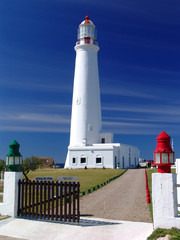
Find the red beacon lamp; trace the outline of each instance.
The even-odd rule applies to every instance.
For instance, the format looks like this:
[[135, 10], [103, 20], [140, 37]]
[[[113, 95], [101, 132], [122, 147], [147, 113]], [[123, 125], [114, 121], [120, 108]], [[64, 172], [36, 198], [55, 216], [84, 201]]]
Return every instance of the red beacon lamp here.
[[154, 152], [154, 165], [157, 165], [158, 167], [158, 173], [170, 173], [171, 171], [171, 167], [169, 166], [174, 164], [174, 152], [171, 147], [170, 141], [171, 137], [166, 134], [167, 133], [163, 131], [157, 138], [157, 146]]

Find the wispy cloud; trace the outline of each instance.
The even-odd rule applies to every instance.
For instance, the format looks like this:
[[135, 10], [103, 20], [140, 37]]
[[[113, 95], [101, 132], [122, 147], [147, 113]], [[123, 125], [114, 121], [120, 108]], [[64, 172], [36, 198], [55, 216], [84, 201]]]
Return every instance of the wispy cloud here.
[[42, 104], [37, 102], [33, 104], [27, 103], [29, 104], [22, 104], [24, 103], [18, 104], [16, 103], [12, 105], [13, 104], [7, 104], [5, 108], [1, 107], [0, 110], [0, 115], [1, 119], [4, 115], [4, 117], [8, 115], [9, 117], [14, 115], [18, 115], [20, 116], [25, 114], [32, 115], [36, 114], [36, 115], [40, 114], [44, 114], [46, 115], [51, 114], [52, 116], [55, 115], [64, 115], [65, 113], [70, 115], [71, 111], [71, 105], [63, 104]]
[[161, 114], [170, 115], [175, 115], [179, 116], [180, 114], [180, 106], [168, 105], [139, 105], [141, 106], [133, 105], [130, 106], [104, 106], [103, 105], [102, 110], [108, 111], [123, 112], [146, 113], [157, 114]]
[[129, 117], [126, 118], [124, 117], [103, 117], [103, 120], [106, 121], [120, 121], [135, 122], [139, 122], [141, 123], [146, 122], [150, 122], [155, 123], [153, 122], [166, 123], [180, 123], [180, 116], [173, 116], [173, 119], [172, 116], [166, 115], [166, 117], [165, 117], [161, 115], [156, 115], [156, 117], [150, 115], [150, 116], [148, 115], [147, 117], [147, 115], [141, 118], [137, 118]]
[[[152, 134], [158, 130], [167, 129], [175, 131], [174, 128], [178, 133], [179, 129], [180, 115], [179, 106], [163, 105], [159, 106], [153, 105], [130, 105], [132, 106], [126, 105], [120, 106], [116, 104], [116, 106], [105, 106], [102, 108], [103, 112], [103, 131], [108, 131], [116, 133], [125, 134]], [[5, 131], [46, 132], [69, 132], [70, 126], [70, 112], [71, 107], [70, 105], [52, 104], [41, 104], [34, 106], [16, 105], [12, 107], [7, 107], [4, 113], [1, 108], [0, 119], [2, 124], [0, 130]], [[139, 117], [133, 117], [133, 113], [140, 113]], [[126, 117], [119, 117], [118, 118], [119, 114], [124, 114], [127, 113]]]
[[115, 95], [131, 97], [145, 98], [150, 99], [155, 99], [160, 98], [151, 94], [138, 91], [134, 91], [133, 89], [131, 90], [132, 89], [121, 88], [123, 87], [119, 88], [114, 88], [111, 87], [107, 88], [102, 88], [101, 93], [105, 95]]
[[131, 127], [138, 128], [136, 127], [141, 128], [149, 128], [156, 127], [160, 127], [163, 125], [159, 124], [160, 125], [155, 124], [151, 124], [137, 123], [120, 122], [109, 122], [103, 121], [103, 125], [105, 126], [116, 127]]
[[71, 105], [59, 104], [39, 104], [38, 107], [42, 108], [42, 107], [47, 109], [48, 107], [48, 109], [57, 110], [66, 110], [71, 111], [71, 107], [73, 107]]
[[[1, 131], [6, 131], [29, 132], [69, 132], [70, 124], [70, 115], [69, 110], [70, 110], [68, 105], [60, 105], [54, 104], [56, 105], [47, 104], [49, 105], [27, 105], [29, 106], [23, 105], [8, 106], [3, 110], [1, 107], [0, 114], [0, 119], [1, 123], [0, 128]], [[68, 112], [66, 111], [68, 108]]]
[[[158, 73], [168, 75], [173, 75], [177, 77], [179, 77], [180, 76], [180, 72], [177, 68], [177, 71], [164, 69], [165, 68], [158, 68], [148, 67], [135, 65], [127, 64], [122, 64], [122, 63], [120, 64], [116, 62], [115, 64], [117, 64], [123, 68], [125, 68], [133, 70], [138, 70], [148, 73], [146, 72], [153, 73], [157, 74]], [[171, 79], [168, 80], [171, 81]], [[112, 63], [112, 60], [111, 61]], [[114, 66], [114, 63], [113, 64]]]
[[[111, 127], [111, 133], [112, 132], [114, 133], [112, 134], [116, 134], [131, 135], [156, 135], [164, 130], [163, 128], [148, 128], [150, 129], [144, 128], [137, 128], [123, 127], [121, 128], [116, 128], [112, 129]], [[166, 129], [167, 132], [171, 134], [176, 135], [176, 132], [174, 131], [172, 131], [168, 129], [168, 130]], [[105, 131], [108, 132], [110, 131], [110, 129], [108, 128], [106, 128]], [[123, 141], [123, 139], [120, 140]], [[134, 145], [136, 145], [135, 142]]]
[[[114, 133], [121, 134], [149, 134], [147, 135], [156, 134], [164, 130], [174, 135], [180, 135], [180, 110], [179, 112], [180, 107], [179, 105], [175, 106], [175, 105], [147, 105], [141, 104], [143, 105], [137, 105], [127, 106], [125, 105], [121, 106], [109, 107], [103, 107], [103, 127], [105, 131], [110, 131]], [[123, 117], [117, 117], [121, 115]]]
[[114, 133], [115, 134], [130, 134], [144, 135], [148, 134], [149, 135], [153, 135], [161, 132], [165, 130], [166, 131], [174, 135], [178, 135], [180, 131], [180, 127], [178, 123], [175, 127], [173, 124], [163, 124], [151, 123], [147, 124], [141, 123], [136, 123], [118, 122], [107, 122], [103, 121], [103, 127], [105, 131], [109, 131]]
[[[23, 90], [28, 90], [42, 92], [65, 92], [72, 93], [72, 86], [63, 84], [59, 85], [58, 86], [56, 81], [56, 84], [50, 84], [53, 80], [49, 79], [49, 83], [45, 84], [41, 79], [42, 83], [38, 83], [34, 78], [33, 81], [29, 79], [28, 79], [21, 81], [11, 81], [9, 80], [3, 81], [1, 78], [0, 83], [3, 87], [16, 89]], [[40, 81], [40, 79], [37, 80]]]
[[62, 123], [69, 124], [70, 122], [70, 120], [65, 116], [58, 115], [54, 114], [46, 114], [28, 113], [14, 114], [16, 113], [12, 114], [5, 114], [0, 116], [0, 120], [12, 121], [27, 122], [33, 122], [50, 123], [56, 123], [60, 124]]
[[41, 132], [58, 133], [67, 133], [69, 132], [69, 128], [67, 127], [41, 127], [37, 126], [39, 127], [23, 126], [13, 126], [9, 125], [7, 126], [0, 126], [0, 131], [15, 132]]

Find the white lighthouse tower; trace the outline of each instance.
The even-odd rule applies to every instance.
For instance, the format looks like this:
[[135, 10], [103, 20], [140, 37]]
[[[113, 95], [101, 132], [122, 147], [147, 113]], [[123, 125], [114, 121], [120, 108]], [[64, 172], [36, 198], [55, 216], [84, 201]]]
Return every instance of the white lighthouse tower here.
[[[139, 151], [133, 147], [128, 145], [124, 145], [117, 143], [113, 143], [113, 134], [109, 133], [101, 134], [101, 112], [100, 95], [99, 82], [98, 65], [97, 54], [99, 50], [98, 44], [96, 40], [96, 28], [92, 21], [90, 21], [87, 15], [86, 18], [79, 26], [78, 31], [78, 39], [74, 48], [76, 52], [76, 54], [73, 94], [71, 119], [70, 142], [65, 164], [65, 168], [69, 168], [100, 167], [115, 168], [120, 165], [123, 169], [127, 164], [131, 164], [131, 154], [135, 153], [136, 157], [133, 161], [133, 166], [135, 166], [138, 159]], [[128, 163], [124, 162], [127, 158]], [[122, 152], [120, 155], [120, 148]]]
[[70, 146], [78, 146], [89, 145], [99, 142], [99, 132], [101, 128], [101, 111], [100, 102], [99, 79], [98, 69], [97, 52], [100, 50], [96, 41], [96, 32], [95, 26], [92, 21], [90, 21], [88, 16], [86, 16], [86, 20], [82, 22], [79, 26], [78, 33], [78, 40], [75, 47], [76, 55], [75, 69], [74, 80], [73, 97], [72, 106], [71, 127], [70, 138]]

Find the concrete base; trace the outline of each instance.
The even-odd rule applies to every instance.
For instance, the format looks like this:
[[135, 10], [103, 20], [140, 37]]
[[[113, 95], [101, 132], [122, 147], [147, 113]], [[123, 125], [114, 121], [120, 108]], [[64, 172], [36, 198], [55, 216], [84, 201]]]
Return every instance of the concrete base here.
[[152, 193], [153, 209], [153, 213], [154, 229], [159, 228], [164, 228], [169, 229], [173, 227], [180, 228], [180, 217], [178, 217], [177, 204], [177, 188], [175, 188], [176, 180], [176, 174], [166, 173], [154, 173], [156, 174], [152, 174]]
[[14, 219], [9, 219], [0, 221], [0, 235], [2, 235], [30, 240], [35, 240], [39, 239], [48, 240], [67, 240], [71, 239], [76, 240], [83, 240], [87, 239], [96, 240], [108, 240], [106, 239], [115, 240], [145, 240], [153, 231], [153, 224], [151, 223], [134, 222], [111, 220], [92, 218], [81, 218], [79, 225], [71, 223], [57, 223], [41, 221], [36, 220]]
[[4, 188], [3, 199], [3, 203], [0, 203], [0, 214], [15, 217], [17, 216], [18, 198], [18, 180], [21, 179], [22, 179], [22, 172], [5, 172], [4, 177]]

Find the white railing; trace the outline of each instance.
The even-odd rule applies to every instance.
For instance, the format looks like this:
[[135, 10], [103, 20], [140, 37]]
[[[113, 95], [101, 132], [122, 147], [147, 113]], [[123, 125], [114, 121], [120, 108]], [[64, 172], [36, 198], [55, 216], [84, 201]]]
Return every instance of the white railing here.
[[86, 44], [84, 45], [88, 44], [86, 45], [92, 44], [98, 46], [98, 42], [96, 41], [94, 41], [91, 43], [92, 42], [88, 43], [84, 42], [80, 43], [78, 40], [76, 43], [76, 46], [82, 44]]

